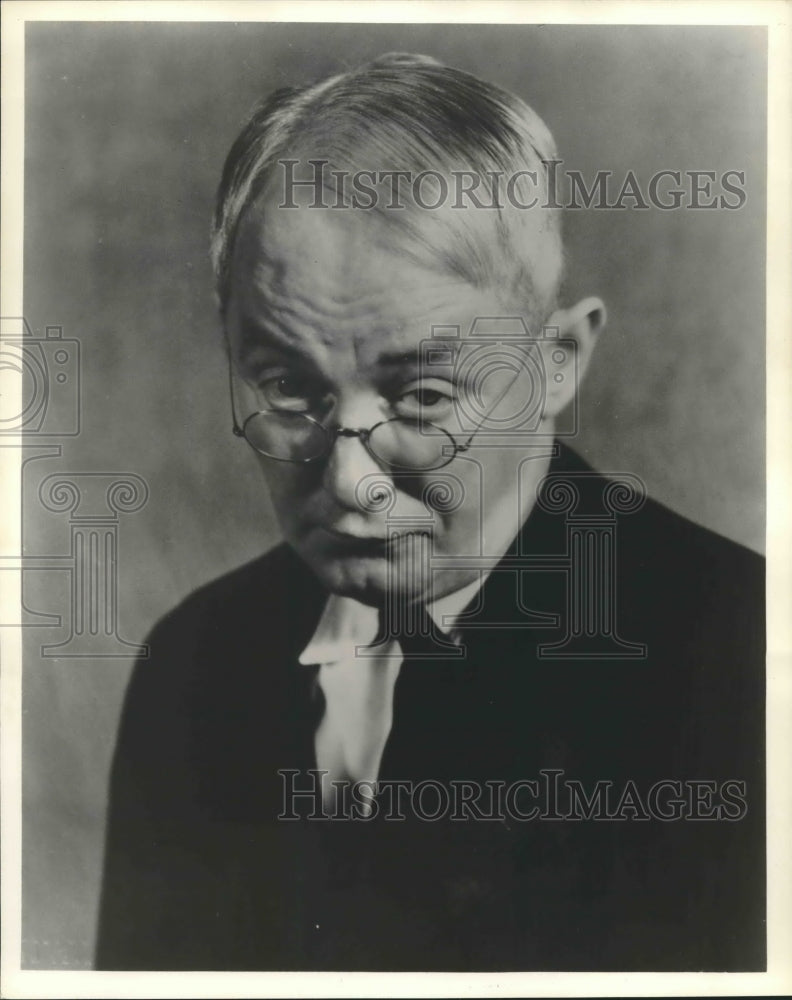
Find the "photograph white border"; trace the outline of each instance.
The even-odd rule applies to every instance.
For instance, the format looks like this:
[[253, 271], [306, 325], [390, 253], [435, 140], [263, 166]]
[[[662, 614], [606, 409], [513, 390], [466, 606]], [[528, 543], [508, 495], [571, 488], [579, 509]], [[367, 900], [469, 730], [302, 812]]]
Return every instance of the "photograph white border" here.
[[[792, 992], [792, 870], [789, 847], [792, 829], [792, 725], [792, 536], [788, 501], [792, 491], [792, 300], [790, 291], [792, 208], [790, 153], [792, 149], [792, 4], [787, 0], [730, 2], [665, 0], [497, 2], [354, 0], [350, 2], [127, 2], [6, 2], [2, 5], [2, 314], [22, 317], [24, 114], [24, 29], [29, 21], [239, 21], [437, 23], [764, 25], [768, 30], [767, 434], [768, 657], [767, 662], [768, 832], [768, 971], [764, 973], [285, 973], [146, 973], [21, 970], [21, 645], [19, 629], [3, 628], [0, 684], [2, 747], [2, 955], [0, 996], [16, 998], [148, 997], [451, 996], [627, 996], [782, 995]], [[20, 553], [20, 449], [12, 439], [0, 451], [0, 536], [3, 552]], [[17, 614], [20, 604], [21, 572], [0, 573], [0, 613]]]

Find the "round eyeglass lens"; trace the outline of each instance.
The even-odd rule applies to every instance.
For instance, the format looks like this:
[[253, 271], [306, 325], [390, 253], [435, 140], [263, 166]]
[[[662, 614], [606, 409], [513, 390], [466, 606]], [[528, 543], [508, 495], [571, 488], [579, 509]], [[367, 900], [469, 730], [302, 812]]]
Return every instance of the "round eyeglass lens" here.
[[437, 426], [418, 421], [409, 421], [402, 418], [395, 418], [379, 424], [372, 428], [368, 438], [367, 445], [372, 454], [383, 463], [395, 468], [416, 471], [428, 471], [440, 468], [452, 461], [454, 441], [450, 434]]
[[298, 462], [307, 462], [326, 454], [328, 445], [328, 436], [322, 425], [303, 414], [289, 411], [263, 411], [252, 414], [246, 421], [243, 430], [246, 438], [253, 448], [265, 456], [285, 461]]

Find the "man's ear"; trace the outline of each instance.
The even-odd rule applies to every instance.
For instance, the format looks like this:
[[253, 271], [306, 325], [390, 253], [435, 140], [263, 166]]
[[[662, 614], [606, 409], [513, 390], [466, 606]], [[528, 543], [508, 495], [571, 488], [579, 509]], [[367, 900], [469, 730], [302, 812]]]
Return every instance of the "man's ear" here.
[[[598, 297], [587, 297], [571, 307], [556, 310], [544, 324], [544, 335], [542, 343], [545, 368], [547, 374], [544, 419], [552, 419], [574, 398], [589, 364], [599, 334], [606, 324], [607, 316], [603, 302]], [[568, 351], [560, 341], [574, 341], [575, 348]]]

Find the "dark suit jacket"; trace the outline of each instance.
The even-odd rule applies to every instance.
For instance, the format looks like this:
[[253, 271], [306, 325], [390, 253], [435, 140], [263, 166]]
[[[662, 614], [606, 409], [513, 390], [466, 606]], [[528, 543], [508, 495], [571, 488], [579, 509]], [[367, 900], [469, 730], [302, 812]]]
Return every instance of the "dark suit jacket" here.
[[[618, 819], [473, 819], [338, 821], [279, 820], [284, 784], [276, 770], [314, 768], [313, 735], [318, 713], [311, 697], [312, 670], [296, 663], [321, 613], [326, 595], [308, 569], [284, 546], [197, 591], [162, 621], [150, 636], [151, 657], [136, 665], [127, 693], [113, 767], [97, 966], [104, 969], [641, 970], [759, 970], [765, 967], [764, 743], [764, 571], [760, 557], [648, 501], [640, 511], [618, 518], [616, 548], [617, 626], [622, 639], [646, 645], [644, 658], [548, 659], [537, 655], [537, 644], [558, 641], [570, 624], [569, 591], [563, 569], [492, 573], [485, 586], [483, 610], [463, 633], [465, 660], [404, 661], [395, 690], [394, 721], [382, 764], [381, 778], [515, 782], [554, 768], [590, 791], [597, 781], [611, 781], [617, 798], [631, 780], [641, 800]], [[699, 818], [717, 808], [726, 781], [744, 782], [744, 809], [727, 808], [710, 819], [640, 818], [649, 788], [659, 780], [680, 781], [689, 804], [693, 780], [715, 782], [697, 788]], [[569, 518], [536, 507], [509, 553], [560, 554], [568, 544]], [[570, 474], [599, 495], [606, 483], [564, 447], [550, 472]], [[525, 616], [525, 608], [561, 616], [558, 627], [516, 628], [497, 624]]]

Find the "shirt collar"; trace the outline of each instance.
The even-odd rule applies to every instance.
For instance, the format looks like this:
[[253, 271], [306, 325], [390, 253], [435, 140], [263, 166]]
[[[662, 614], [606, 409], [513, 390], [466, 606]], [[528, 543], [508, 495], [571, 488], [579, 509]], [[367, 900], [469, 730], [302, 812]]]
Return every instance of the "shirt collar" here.
[[[355, 646], [370, 645], [376, 637], [379, 623], [377, 609], [364, 604], [352, 598], [331, 593], [313, 635], [299, 657], [298, 662], [304, 665], [334, 663], [348, 657]], [[460, 614], [482, 587], [488, 574], [481, 573], [478, 579], [462, 588], [427, 605], [427, 611], [440, 630], [447, 634], [451, 632]]]
[[378, 627], [378, 609], [363, 604], [355, 599], [330, 593], [322, 614], [312, 637], [297, 660], [302, 664], [333, 663], [350, 656], [356, 645], [370, 645], [376, 636]]

